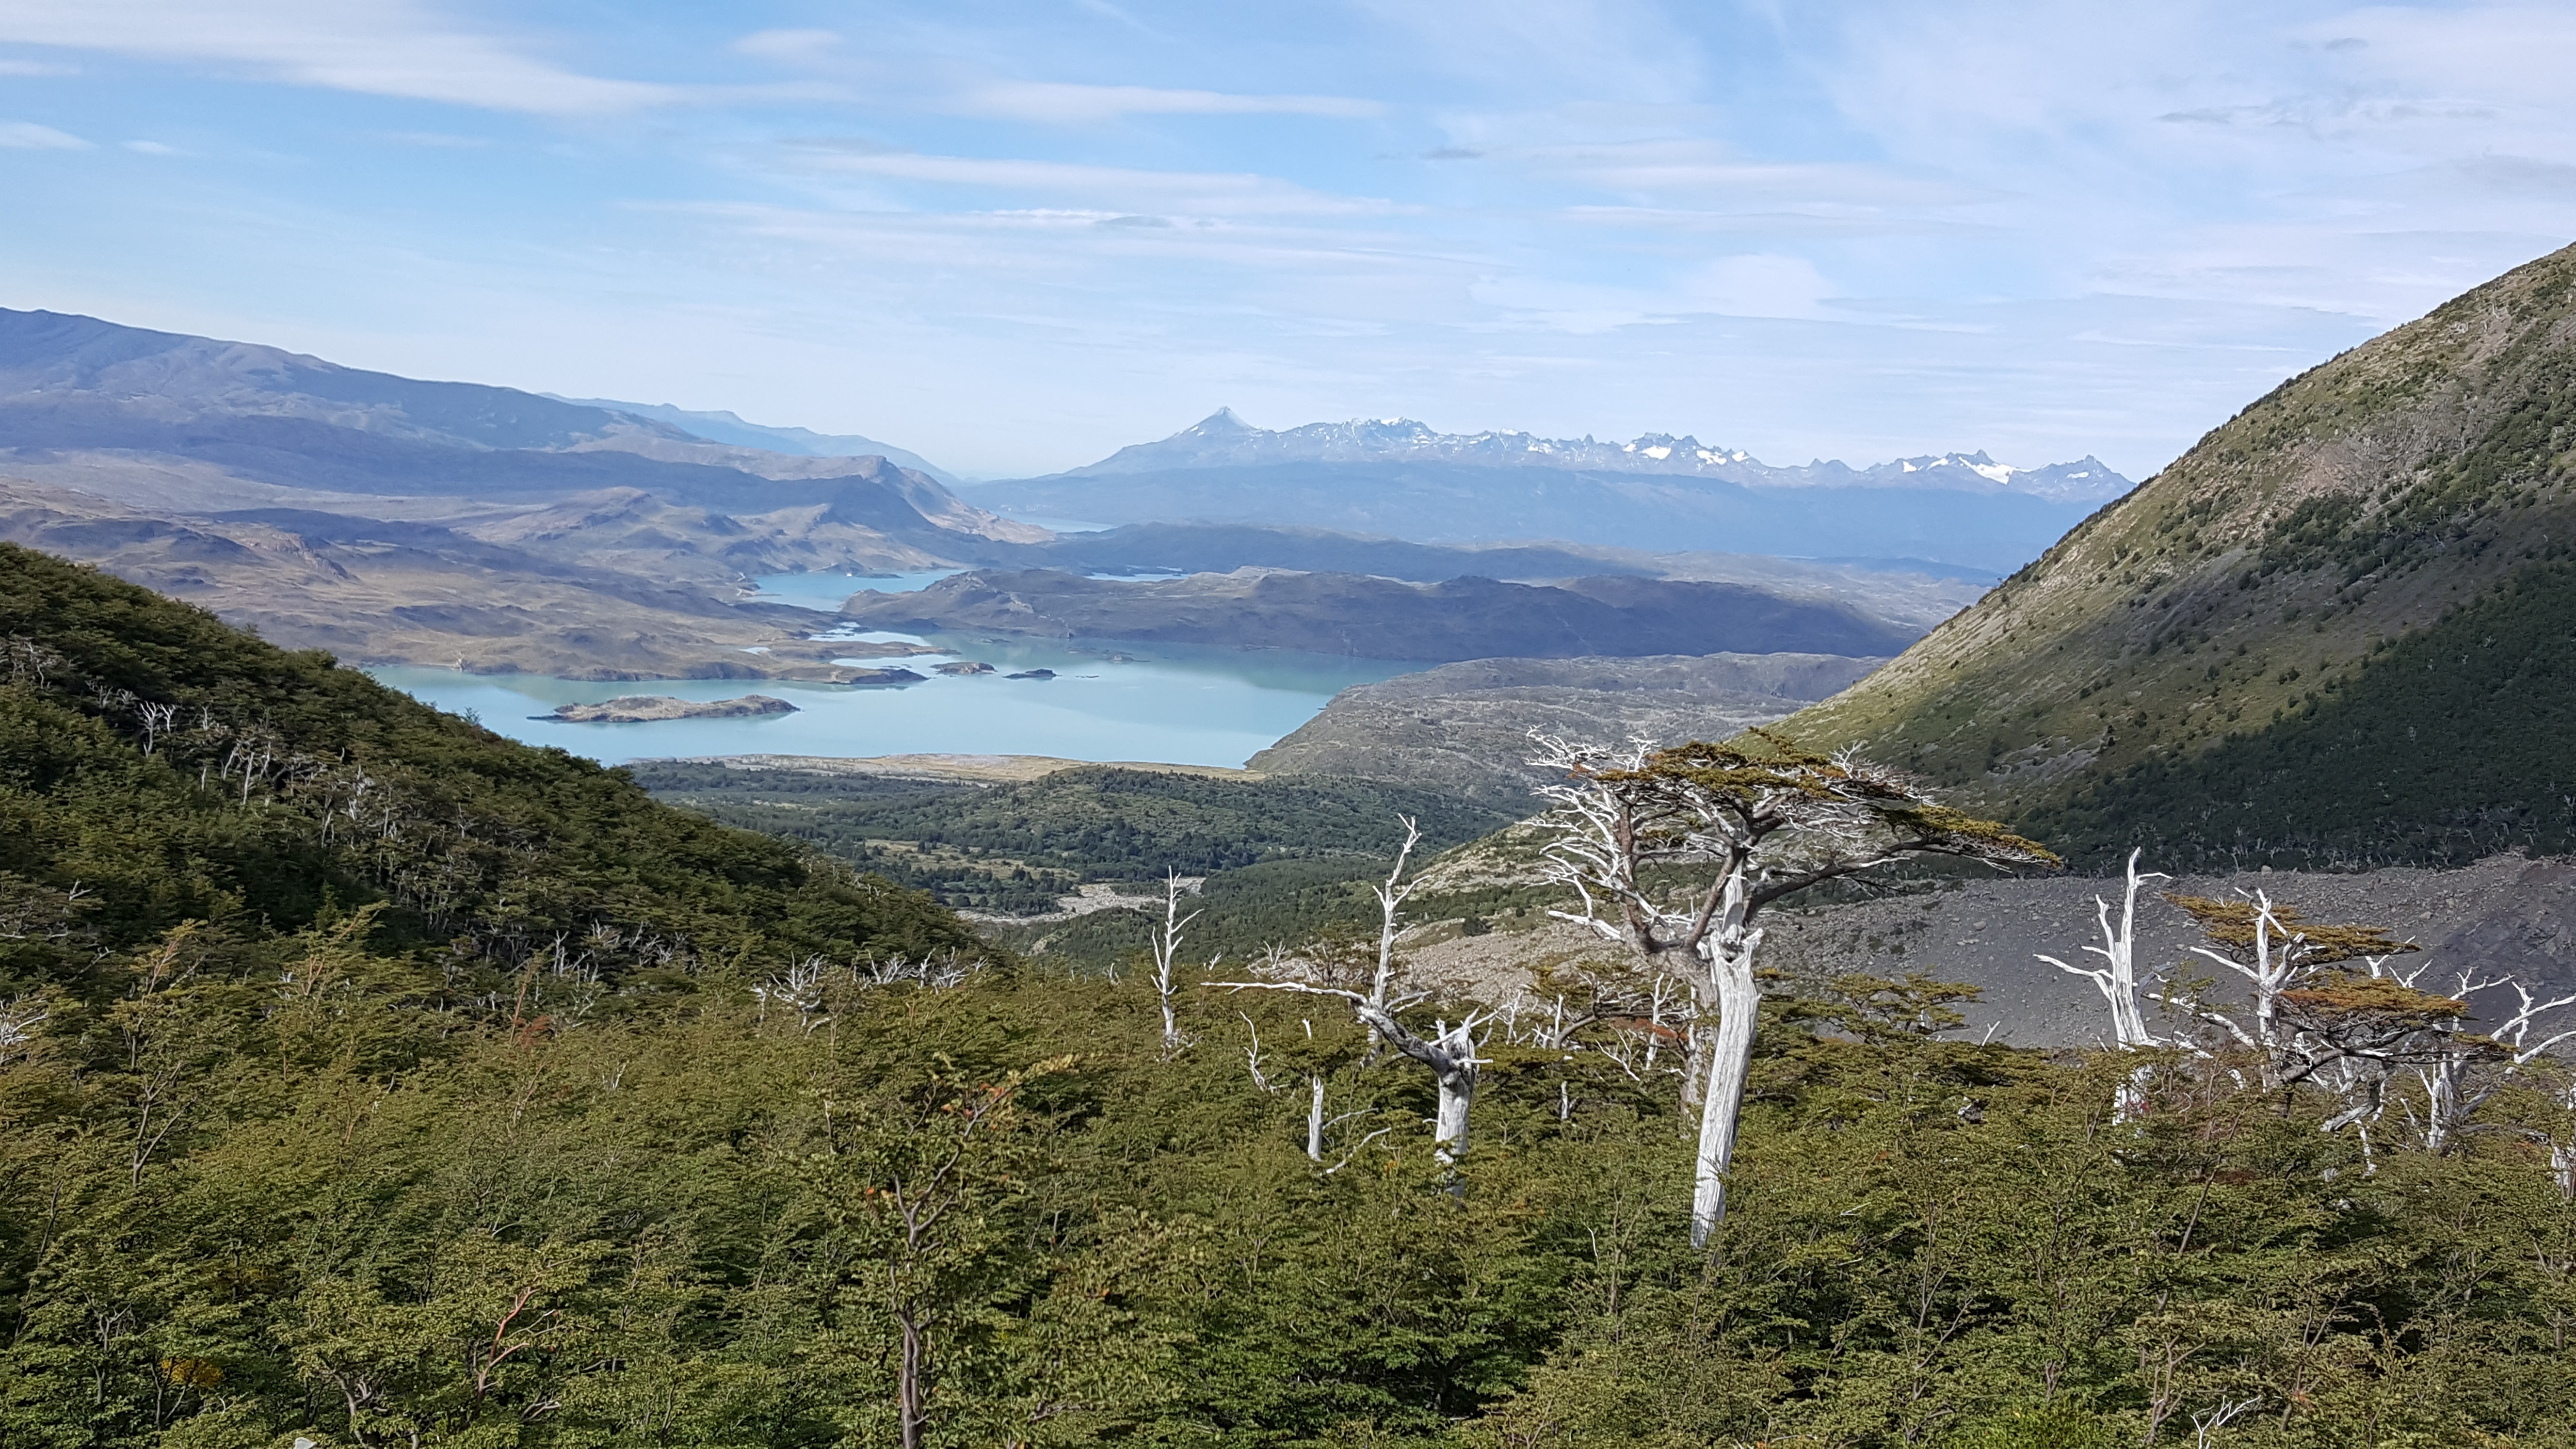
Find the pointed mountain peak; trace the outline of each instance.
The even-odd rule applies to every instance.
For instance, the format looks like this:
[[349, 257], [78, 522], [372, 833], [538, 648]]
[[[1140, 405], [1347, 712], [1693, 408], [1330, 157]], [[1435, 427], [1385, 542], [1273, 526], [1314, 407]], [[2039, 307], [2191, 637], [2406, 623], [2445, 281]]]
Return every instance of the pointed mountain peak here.
[[1206, 418], [1175, 436], [1202, 436], [1249, 433], [1261, 431], [1241, 419], [1230, 407], [1222, 406]]

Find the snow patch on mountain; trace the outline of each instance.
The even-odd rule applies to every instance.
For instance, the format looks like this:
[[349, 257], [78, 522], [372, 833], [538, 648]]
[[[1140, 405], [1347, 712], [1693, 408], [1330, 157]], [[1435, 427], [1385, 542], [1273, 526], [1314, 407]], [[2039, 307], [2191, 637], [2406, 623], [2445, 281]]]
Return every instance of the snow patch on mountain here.
[[1300, 463], [1442, 463], [1473, 467], [1514, 467], [1714, 479], [1751, 487], [1902, 487], [1981, 493], [2017, 493], [2057, 502], [2098, 503], [2125, 494], [2134, 484], [2093, 457], [2028, 469], [1997, 462], [1983, 451], [1926, 455], [1855, 468], [1839, 461], [1817, 460], [1795, 468], [1767, 465], [1741, 449], [1706, 445], [1689, 435], [1647, 434], [1626, 442], [1544, 438], [1516, 430], [1447, 435], [1405, 418], [1363, 418], [1273, 431], [1253, 426], [1226, 407], [1163, 440], [1125, 447], [1105, 460], [1053, 476], [1071, 478]]

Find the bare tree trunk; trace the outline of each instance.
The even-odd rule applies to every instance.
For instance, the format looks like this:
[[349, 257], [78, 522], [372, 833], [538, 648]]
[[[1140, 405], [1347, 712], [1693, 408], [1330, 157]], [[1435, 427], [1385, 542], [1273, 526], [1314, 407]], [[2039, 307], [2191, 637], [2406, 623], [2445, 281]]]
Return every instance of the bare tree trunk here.
[[2456, 1120], [2465, 1116], [2460, 1107], [2459, 1075], [2463, 1064], [2457, 1055], [2444, 1055], [2423, 1077], [2427, 1092], [2427, 1107], [2423, 1143], [2427, 1154], [2439, 1156], [2447, 1149]]
[[[2136, 1051], [2161, 1045], [2146, 1027], [2134, 964], [2135, 908], [2139, 890], [2144, 880], [2168, 878], [2159, 873], [2141, 874], [2137, 868], [2143, 848], [2133, 848], [2127, 859], [2124, 904], [2115, 930], [2106, 899], [2097, 894], [2097, 918], [2104, 945], [2083, 948], [2105, 960], [2103, 969], [2081, 968], [2044, 953], [2035, 959], [2093, 981], [2109, 1003], [2115, 1044], [2123, 1051]], [[2150, 1066], [2135, 1067], [2115, 1093], [2114, 1122], [2126, 1122], [2144, 1114], [2149, 1104]]]
[[1320, 1162], [1323, 1146], [1325, 1123], [1325, 1082], [1319, 1073], [1310, 1078], [1312, 1090], [1307, 1129], [1307, 1154], [1312, 1161]]
[[1710, 971], [1720, 1018], [1707, 1050], [1708, 1066], [1695, 1168], [1691, 1237], [1693, 1248], [1704, 1248], [1726, 1211], [1724, 1175], [1730, 1169], [1758, 1019], [1759, 991], [1753, 970], [1753, 940], [1716, 941]]
[[1178, 1025], [1176, 1009], [1176, 964], [1183, 928], [1196, 918], [1197, 910], [1184, 917], [1178, 909], [1182, 885], [1176, 871], [1167, 871], [1166, 920], [1152, 938], [1151, 947], [1154, 963], [1153, 979], [1160, 1009], [1162, 1054], [1167, 1060], [1179, 1054], [1189, 1044]]
[[1686, 1110], [1700, 1105], [1705, 1101], [1706, 1069], [1709, 1057], [1709, 1032], [1695, 1019], [1688, 1024], [1685, 1038], [1681, 1104]]
[[1478, 1076], [1476, 1063], [1471, 1058], [1452, 1070], [1438, 1074], [1436, 1079], [1438, 1092], [1434, 1145], [1435, 1155], [1444, 1166], [1454, 1170], [1468, 1150], [1469, 1114]]
[[927, 1364], [926, 1337], [922, 1326], [910, 1312], [897, 1315], [901, 1331], [898, 1397], [900, 1442], [903, 1449], [920, 1449], [926, 1424], [924, 1397]]

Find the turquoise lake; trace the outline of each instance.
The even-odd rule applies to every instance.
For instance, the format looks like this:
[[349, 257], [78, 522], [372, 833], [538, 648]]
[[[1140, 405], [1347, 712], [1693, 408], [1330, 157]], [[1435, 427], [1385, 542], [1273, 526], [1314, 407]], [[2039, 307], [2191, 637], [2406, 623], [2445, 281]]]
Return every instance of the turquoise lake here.
[[[387, 665], [368, 671], [381, 681], [445, 710], [473, 713], [486, 727], [531, 744], [554, 746], [610, 764], [648, 758], [763, 753], [847, 757], [911, 753], [1029, 754], [1088, 760], [1133, 760], [1235, 766], [1306, 722], [1339, 690], [1427, 667], [1390, 661], [1083, 641], [1071, 644], [931, 635], [920, 640], [940, 654], [859, 662], [907, 667], [930, 677], [918, 685], [855, 687], [781, 680], [582, 681], [535, 675], [482, 675], [447, 669]], [[560, 705], [644, 694], [713, 701], [755, 693], [786, 699], [799, 713], [740, 719], [658, 721], [639, 724], [569, 724], [541, 718]], [[925, 586], [945, 572], [893, 580], [807, 575], [758, 579], [762, 596], [828, 610], [861, 587], [890, 592]], [[991, 663], [997, 674], [961, 677], [936, 675], [933, 665], [962, 658]], [[1010, 680], [1001, 675], [1040, 668], [1055, 670], [1052, 680]]]

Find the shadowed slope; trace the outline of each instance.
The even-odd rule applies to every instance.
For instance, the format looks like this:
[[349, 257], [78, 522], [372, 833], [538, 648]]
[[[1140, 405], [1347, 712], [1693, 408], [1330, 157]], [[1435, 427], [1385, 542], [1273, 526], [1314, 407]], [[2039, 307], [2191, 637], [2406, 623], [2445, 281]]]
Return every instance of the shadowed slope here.
[[2507, 661], [2566, 647], [2554, 630], [2576, 584], [2562, 567], [2576, 523], [2576, 248], [2538, 260], [2281, 386], [1859, 686], [1792, 719], [1789, 727], [1809, 742], [1855, 743], [1958, 789], [1961, 799], [2102, 856], [2134, 836], [2200, 852], [2286, 848], [2299, 857], [2445, 858], [2533, 834], [2541, 817], [2566, 813], [2548, 769], [2487, 767], [2576, 712], [2576, 676]]

